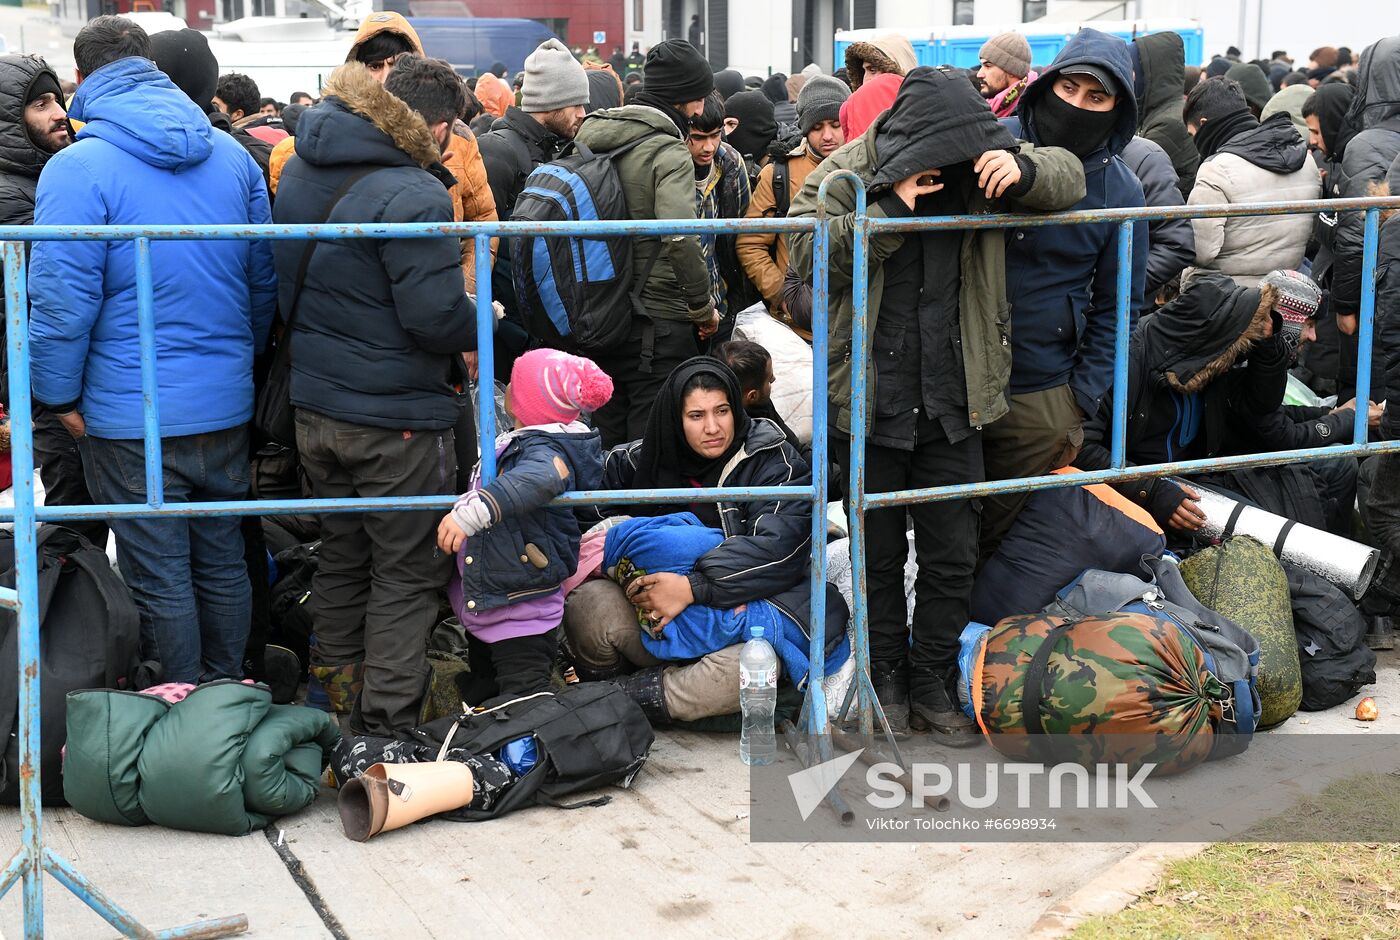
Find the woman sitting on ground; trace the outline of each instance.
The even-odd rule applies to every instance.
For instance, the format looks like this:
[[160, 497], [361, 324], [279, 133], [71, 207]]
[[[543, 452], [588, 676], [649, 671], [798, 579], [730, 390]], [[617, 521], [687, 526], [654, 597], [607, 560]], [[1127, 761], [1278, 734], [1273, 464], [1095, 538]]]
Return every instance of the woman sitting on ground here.
[[[764, 498], [748, 502], [706, 502], [599, 507], [594, 516], [657, 516], [690, 512], [704, 525], [723, 532], [724, 540], [695, 560], [691, 574], [643, 573], [624, 588], [610, 580], [590, 580], [577, 587], [567, 599], [564, 624], [580, 680], [615, 680], [641, 705], [654, 724], [731, 714], [739, 710], [739, 651], [742, 640], [689, 661], [662, 661], [644, 647], [639, 617], [647, 619], [650, 631], [663, 630], [693, 603], [725, 612], [767, 599], [806, 635], [810, 610], [811, 507], [807, 501]], [[724, 363], [706, 356], [685, 361], [671, 373], [653, 404], [644, 439], [614, 448], [605, 458], [603, 489], [799, 486], [810, 484], [810, 468], [773, 422], [746, 416], [738, 378]], [[827, 604], [828, 654], [845, 643], [846, 606], [835, 589], [829, 588]]]

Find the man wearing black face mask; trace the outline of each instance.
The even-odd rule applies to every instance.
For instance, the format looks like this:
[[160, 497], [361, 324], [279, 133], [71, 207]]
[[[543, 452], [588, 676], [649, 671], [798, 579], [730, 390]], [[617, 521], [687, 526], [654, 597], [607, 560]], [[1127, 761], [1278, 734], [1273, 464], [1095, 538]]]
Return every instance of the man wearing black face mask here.
[[[1083, 441], [1083, 421], [1097, 412], [1112, 383], [1116, 326], [1117, 224], [1106, 222], [1019, 230], [1007, 233], [1007, 294], [1011, 304], [1011, 413], [985, 430], [984, 445], [987, 478], [1002, 479], [1040, 475], [1072, 463]], [[1016, 116], [1001, 121], [1015, 134], [1039, 146], [1059, 146], [1080, 157], [1086, 176], [1087, 195], [1071, 208], [1076, 211], [1145, 206], [1143, 187], [1118, 155], [1135, 133], [1137, 114], [1128, 44], [1108, 34], [1085, 28], [1069, 41], [1048, 70], [1026, 90]], [[985, 499], [981, 525], [983, 559], [993, 552], [1025, 501], [1024, 493]], [[1132, 326], [1144, 293], [1149, 236], [1146, 221], [1134, 224], [1130, 301]]]

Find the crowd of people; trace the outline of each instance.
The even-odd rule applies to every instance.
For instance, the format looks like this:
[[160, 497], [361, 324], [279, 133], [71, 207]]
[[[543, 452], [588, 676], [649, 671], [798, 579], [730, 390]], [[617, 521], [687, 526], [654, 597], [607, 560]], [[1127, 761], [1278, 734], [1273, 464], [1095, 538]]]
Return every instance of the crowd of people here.
[[[561, 508], [550, 501], [568, 490], [807, 485], [810, 449], [773, 405], [770, 352], [734, 332], [740, 311], [754, 310], [811, 342], [812, 234], [637, 236], [625, 339], [590, 353], [547, 348], [522, 314], [512, 239], [492, 240], [493, 336], [477, 334], [475, 242], [445, 237], [294, 241], [156, 241], [150, 246], [166, 503], [277, 495], [410, 498], [462, 493], [453, 509], [326, 514], [308, 523], [318, 544], [308, 678], [355, 734], [388, 734], [418, 724], [432, 679], [425, 646], [445, 615], [464, 631], [480, 696], [532, 694], [568, 670], [581, 681], [617, 681], [656, 724], [727, 716], [739, 710], [738, 645], [657, 654], [655, 639], [694, 606], [730, 612], [767, 600], [796, 630], [808, 630], [811, 506], [789, 500]], [[401, 15], [372, 13], [325, 87], [280, 105], [245, 75], [223, 74], [198, 31], [147, 34], [123, 17], [97, 17], [75, 38], [76, 90], [35, 56], [0, 56], [0, 204], [5, 224], [443, 223], [510, 219], [534, 171], [573, 149], [618, 154], [612, 162], [631, 220], [830, 217], [830, 437], [837, 481], [850, 470], [855, 184], [843, 174], [818, 206], [817, 187], [839, 170], [860, 178], [872, 219], [1233, 204], [1400, 193], [1400, 36], [1381, 39], [1360, 54], [1324, 46], [1299, 70], [1285, 52], [1247, 63], [1234, 50], [1196, 69], [1173, 32], [1122, 40], [1083, 28], [1050, 63], [1035, 64], [1025, 36], [1009, 31], [986, 42], [977, 70], [919, 66], [908, 40], [894, 33], [849, 45], [839, 71], [755, 77], [713, 68], [691, 42], [675, 39], [606, 62], [546, 40], [509, 85], [503, 65], [469, 83], [424, 48]], [[1322, 445], [1344, 441], [1359, 406], [1379, 437], [1400, 434], [1384, 403], [1400, 380], [1400, 225], [1388, 210], [1380, 233], [1372, 403], [1354, 401], [1363, 221], [1355, 212], [1136, 222], [1126, 273], [1121, 271], [1115, 222], [873, 235], [867, 255], [871, 410], [864, 452], [869, 493], [1107, 467], [1118, 281], [1132, 285], [1127, 458], [1137, 464]], [[36, 241], [29, 254], [29, 320], [37, 459], [50, 504], [138, 503], [146, 501], [135, 246], [127, 241]], [[872, 680], [892, 725], [927, 730], [956, 746], [979, 739], [955, 694], [957, 651], [974, 583], [1026, 504], [1013, 495], [873, 510], [866, 521]], [[114, 535], [119, 568], [141, 611], [143, 653], [177, 683], [268, 674], [268, 552], [289, 531], [274, 519], [166, 516], [80, 525], [95, 543]], [[1350, 535], [1359, 478], [1370, 538], [1390, 557], [1400, 549], [1400, 456], [1333, 459], [1208, 479], [1288, 517]], [[643, 572], [624, 582], [599, 577], [599, 534], [623, 517], [666, 516], [680, 508], [717, 536], [683, 573]], [[499, 477], [482, 480], [471, 400], [480, 344], [491, 343], [512, 424], [494, 443]], [[1161, 478], [1120, 487], [1170, 533], [1186, 539], [1204, 523], [1194, 488]], [[255, 399], [278, 362], [289, 363], [296, 447], [270, 439], [252, 422]], [[1400, 578], [1388, 562], [1367, 601], [1380, 647]], [[1290, 375], [1335, 404], [1285, 405]], [[846, 608], [832, 588], [827, 636], [844, 644]], [[903, 588], [911, 527], [918, 576], [911, 610]]]

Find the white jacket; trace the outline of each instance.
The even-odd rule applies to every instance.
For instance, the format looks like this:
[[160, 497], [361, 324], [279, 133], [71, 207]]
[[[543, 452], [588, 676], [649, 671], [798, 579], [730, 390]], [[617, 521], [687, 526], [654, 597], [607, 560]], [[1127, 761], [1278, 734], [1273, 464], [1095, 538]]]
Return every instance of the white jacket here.
[[[1230, 276], [1241, 286], [1254, 287], [1264, 275], [1278, 269], [1296, 269], [1301, 265], [1313, 227], [1314, 214], [1192, 219], [1195, 241], [1195, 265], [1183, 272], [1182, 289], [1200, 268], [1212, 269]], [[1321, 196], [1321, 174], [1312, 159], [1305, 160], [1301, 168], [1289, 175], [1264, 170], [1235, 153], [1221, 152], [1201, 164], [1187, 205], [1237, 204], [1317, 199]]]

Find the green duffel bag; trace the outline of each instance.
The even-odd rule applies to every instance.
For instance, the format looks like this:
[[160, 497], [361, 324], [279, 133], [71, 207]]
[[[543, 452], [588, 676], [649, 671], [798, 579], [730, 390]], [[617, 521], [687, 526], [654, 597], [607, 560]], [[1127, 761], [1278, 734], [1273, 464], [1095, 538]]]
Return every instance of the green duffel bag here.
[[81, 690], [67, 695], [68, 742], [63, 778], [65, 798], [73, 808], [88, 818], [128, 826], [154, 824], [191, 831], [243, 835], [306, 807], [316, 798], [324, 759], [340, 738], [330, 714], [304, 706], [274, 705], [267, 685], [219, 680], [198, 687], [174, 703], [156, 695], [112, 690]]
[[1182, 580], [1201, 603], [1236, 622], [1260, 642], [1260, 659], [1257, 689], [1262, 706], [1259, 727], [1266, 728], [1282, 723], [1294, 714], [1302, 701], [1302, 678], [1287, 575], [1269, 547], [1249, 536], [1233, 536], [1188, 558], [1181, 566]]

